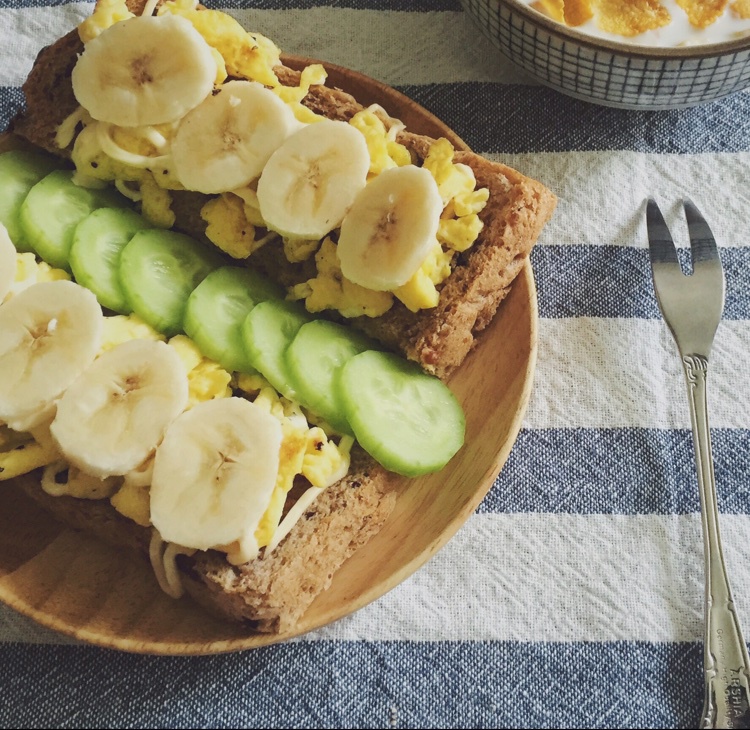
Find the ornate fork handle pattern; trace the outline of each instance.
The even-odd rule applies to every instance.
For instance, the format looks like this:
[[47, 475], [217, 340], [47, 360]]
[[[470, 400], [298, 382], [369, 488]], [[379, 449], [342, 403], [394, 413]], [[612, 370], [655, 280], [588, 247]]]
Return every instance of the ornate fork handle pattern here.
[[701, 503], [705, 569], [705, 634], [704, 649], [705, 697], [701, 728], [750, 728], [750, 661], [735, 609], [726, 571], [718, 524], [718, 510], [707, 408], [706, 383], [708, 359], [698, 354], [688, 354], [682, 358], [688, 389]]

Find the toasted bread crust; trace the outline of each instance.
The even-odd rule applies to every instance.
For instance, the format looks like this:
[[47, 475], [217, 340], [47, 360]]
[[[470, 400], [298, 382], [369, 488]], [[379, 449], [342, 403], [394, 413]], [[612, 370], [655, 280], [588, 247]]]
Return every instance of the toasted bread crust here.
[[30, 73], [22, 87], [26, 102], [26, 109], [11, 122], [9, 130], [55, 155], [70, 158], [70, 150], [62, 150], [55, 144], [56, 128], [77, 108], [78, 104], [73, 93], [70, 77], [78, 56], [83, 50], [83, 45], [76, 30], [73, 30], [39, 52]]

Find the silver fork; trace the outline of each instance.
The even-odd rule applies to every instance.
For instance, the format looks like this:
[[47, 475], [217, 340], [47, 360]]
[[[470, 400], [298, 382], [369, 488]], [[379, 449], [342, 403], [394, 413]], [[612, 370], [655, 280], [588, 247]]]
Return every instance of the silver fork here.
[[690, 239], [693, 273], [689, 276], [683, 275], [669, 230], [655, 201], [649, 198], [646, 214], [651, 265], [655, 292], [663, 316], [677, 343], [687, 382], [701, 506], [705, 572], [705, 589], [704, 666], [705, 696], [700, 728], [750, 728], [750, 662], [731, 594], [720, 538], [715, 480], [707, 413], [706, 380], [710, 350], [723, 311], [725, 286], [723, 272], [714, 238], [706, 222], [693, 203], [688, 200], [683, 201]]

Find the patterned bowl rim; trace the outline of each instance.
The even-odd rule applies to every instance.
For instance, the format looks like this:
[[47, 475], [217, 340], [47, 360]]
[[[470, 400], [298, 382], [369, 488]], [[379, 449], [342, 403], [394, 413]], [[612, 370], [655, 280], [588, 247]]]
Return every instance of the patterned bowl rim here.
[[699, 59], [724, 56], [750, 49], [750, 35], [741, 38], [720, 43], [705, 44], [678, 48], [645, 46], [636, 46], [627, 43], [598, 39], [569, 27], [565, 26], [535, 10], [521, 0], [485, 0], [485, 2], [496, 3], [524, 16], [531, 23], [541, 27], [549, 33], [561, 39], [576, 43], [596, 51], [608, 51], [614, 54], [637, 58], [669, 60], [680, 59]]

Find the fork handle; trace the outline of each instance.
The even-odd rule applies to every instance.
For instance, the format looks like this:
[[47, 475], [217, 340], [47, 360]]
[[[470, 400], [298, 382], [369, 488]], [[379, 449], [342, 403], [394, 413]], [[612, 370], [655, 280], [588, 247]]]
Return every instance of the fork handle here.
[[705, 619], [704, 658], [705, 696], [700, 728], [750, 728], [750, 661], [736, 612], [727, 575], [720, 537], [715, 479], [708, 419], [706, 389], [708, 358], [698, 354], [689, 354], [682, 357], [688, 388], [701, 506], [705, 569]]

